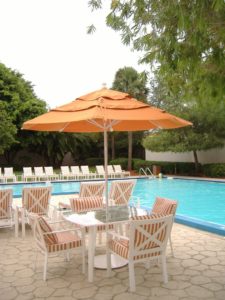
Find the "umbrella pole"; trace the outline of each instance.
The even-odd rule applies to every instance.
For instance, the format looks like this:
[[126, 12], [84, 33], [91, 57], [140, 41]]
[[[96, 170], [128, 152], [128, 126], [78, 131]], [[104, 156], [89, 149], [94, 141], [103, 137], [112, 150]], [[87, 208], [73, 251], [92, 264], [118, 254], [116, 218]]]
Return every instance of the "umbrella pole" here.
[[105, 194], [106, 210], [106, 221], [108, 221], [108, 166], [108, 139], [106, 126], [104, 126], [104, 161], [105, 177]]

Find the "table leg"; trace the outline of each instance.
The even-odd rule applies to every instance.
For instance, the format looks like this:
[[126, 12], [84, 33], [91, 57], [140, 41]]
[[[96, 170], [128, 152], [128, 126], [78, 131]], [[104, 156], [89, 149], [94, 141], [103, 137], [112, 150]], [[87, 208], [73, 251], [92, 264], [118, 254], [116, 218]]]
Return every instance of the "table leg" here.
[[93, 278], [94, 262], [95, 247], [96, 243], [96, 226], [91, 226], [89, 227], [88, 244], [88, 280], [89, 282], [93, 282]]

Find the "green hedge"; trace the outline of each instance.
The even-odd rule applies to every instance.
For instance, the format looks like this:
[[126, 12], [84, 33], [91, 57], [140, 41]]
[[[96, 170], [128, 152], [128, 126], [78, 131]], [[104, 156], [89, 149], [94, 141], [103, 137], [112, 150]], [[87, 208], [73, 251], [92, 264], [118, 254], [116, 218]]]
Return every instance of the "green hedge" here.
[[[127, 170], [128, 163], [128, 159], [126, 158], [119, 158], [109, 161], [109, 164], [112, 165], [121, 165], [121, 167], [123, 170]], [[133, 170], [133, 165], [132, 168]]]
[[225, 177], [225, 164], [206, 164], [204, 165], [203, 166], [203, 172], [205, 176], [212, 177]]
[[103, 165], [104, 163], [104, 158], [98, 158], [94, 157], [96, 158], [87, 158], [85, 161], [85, 163], [89, 166]]

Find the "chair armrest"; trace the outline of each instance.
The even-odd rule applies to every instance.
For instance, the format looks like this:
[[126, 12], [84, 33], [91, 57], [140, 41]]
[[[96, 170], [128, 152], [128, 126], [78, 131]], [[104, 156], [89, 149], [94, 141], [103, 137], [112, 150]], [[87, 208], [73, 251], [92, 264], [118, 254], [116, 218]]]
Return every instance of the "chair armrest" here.
[[118, 234], [119, 233], [113, 232], [109, 232], [107, 233], [109, 237], [110, 235], [111, 237], [111, 239], [116, 239], [120, 240], [121, 239], [125, 240], [129, 240], [129, 238], [127, 236]]

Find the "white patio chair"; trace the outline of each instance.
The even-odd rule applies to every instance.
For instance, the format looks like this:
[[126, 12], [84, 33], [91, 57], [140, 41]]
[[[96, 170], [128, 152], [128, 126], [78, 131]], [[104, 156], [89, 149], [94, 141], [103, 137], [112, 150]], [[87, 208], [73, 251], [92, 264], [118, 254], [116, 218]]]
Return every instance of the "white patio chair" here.
[[75, 175], [71, 173], [69, 166], [61, 166], [60, 169], [61, 169], [61, 173], [60, 176], [61, 174], [61, 179], [68, 179], [66, 180], [71, 179], [75, 179]]
[[15, 226], [15, 236], [18, 237], [18, 224], [17, 220], [15, 220], [14, 210], [12, 207], [13, 194], [13, 190], [11, 189], [1, 189], [0, 192], [0, 228], [13, 227]]
[[[46, 218], [51, 218], [51, 215], [53, 215], [55, 207], [50, 205], [50, 201], [52, 189], [51, 185], [46, 187], [27, 187], [23, 188], [22, 193], [22, 207], [17, 206], [16, 209], [17, 220], [21, 219], [22, 227], [22, 237], [25, 237], [25, 226], [27, 222], [28, 224], [28, 214], [30, 213], [34, 213], [38, 215], [48, 217]], [[51, 207], [51, 211], [50, 212], [50, 207]]]
[[85, 178], [84, 174], [82, 173], [79, 166], [71, 166], [71, 173], [74, 175], [75, 179], [80, 179]]
[[[136, 183], [136, 180], [132, 180], [128, 179], [130, 180], [116, 180], [111, 182], [111, 184], [109, 194], [109, 201], [110, 205], [129, 205], [130, 200], [134, 201], [134, 197], [132, 195], [133, 189]], [[136, 202], [138, 202], [138, 197], [136, 197]]]
[[5, 183], [6, 182], [8, 182], [8, 180], [12, 180], [14, 183], [17, 179], [17, 178], [13, 171], [13, 168], [11, 167], [5, 167], [4, 170], [4, 175], [3, 175]]
[[130, 291], [134, 293], [136, 289], [134, 268], [134, 264], [142, 262], [145, 263], [145, 267], [149, 267], [152, 260], [155, 263], [161, 261], [162, 267], [163, 277], [164, 283], [168, 283], [168, 279], [166, 263], [166, 250], [167, 242], [171, 231], [173, 220], [173, 215], [167, 216], [158, 217], [154, 216], [144, 216], [134, 217], [129, 223], [129, 237], [120, 235], [115, 233], [108, 232], [107, 256], [108, 274], [110, 274], [111, 268], [111, 257], [110, 253], [114, 253], [128, 260], [129, 277]]
[[37, 176], [32, 172], [32, 168], [30, 167], [23, 167], [23, 171], [22, 178], [25, 182], [26, 181], [29, 179], [36, 181]]
[[130, 176], [130, 172], [128, 171], [122, 170], [121, 165], [115, 165], [113, 166], [114, 168], [115, 173], [121, 176], [121, 177]]
[[34, 167], [34, 173], [38, 181], [39, 180], [48, 180], [48, 177], [45, 173], [43, 169], [43, 167]]
[[[174, 220], [178, 203], [177, 202], [177, 201], [164, 198], [160, 197], [156, 197], [156, 199], [154, 203], [151, 212], [150, 210], [150, 215], [169, 215], [173, 215], [173, 222]], [[172, 256], [174, 256], [174, 253], [172, 244], [171, 235], [169, 235], [169, 242]]]
[[49, 181], [50, 180], [55, 180], [59, 179], [59, 175], [55, 173], [52, 166], [45, 166], [44, 169], [46, 175]]
[[[33, 232], [37, 247], [44, 256], [45, 257], [44, 262], [43, 280], [46, 281], [47, 277], [47, 269], [48, 259], [49, 255], [54, 255], [63, 251], [66, 255], [68, 261], [69, 259], [69, 255], [72, 250], [79, 250], [82, 255], [82, 273], [85, 273], [85, 241], [84, 243], [85, 237], [84, 230], [79, 228], [71, 229], [65, 228], [65, 222], [60, 222], [52, 223], [48, 222], [43, 218], [33, 214], [29, 214], [30, 221], [33, 225]], [[36, 267], [36, 260], [35, 265]], [[37, 254], [36, 257], [37, 260]]]
[[102, 165], [96, 165], [97, 176], [99, 177], [103, 177], [104, 178], [105, 177], [105, 173], [104, 166]]
[[82, 174], [83, 174], [85, 178], [89, 179], [92, 178], [96, 178], [96, 173], [90, 171], [89, 166], [85, 165], [82, 165], [81, 168]]

